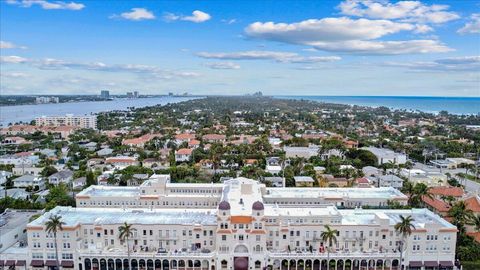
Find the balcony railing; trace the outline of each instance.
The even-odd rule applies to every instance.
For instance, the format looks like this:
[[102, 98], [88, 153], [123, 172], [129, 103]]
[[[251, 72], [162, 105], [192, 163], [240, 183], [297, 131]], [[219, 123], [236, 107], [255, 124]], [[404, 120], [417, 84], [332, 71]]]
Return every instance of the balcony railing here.
[[[383, 252], [377, 251], [371, 250], [373, 251], [334, 251], [330, 252], [330, 258], [363, 258], [367, 257], [372, 258], [370, 257], [387, 258], [398, 258], [400, 253], [394, 252]], [[306, 252], [294, 251], [290, 252], [286, 251], [267, 251], [268, 255], [273, 258], [327, 258], [328, 254], [327, 252]]]
[[[173, 252], [175, 251], [160, 252], [153, 250], [145, 251], [136, 251], [130, 250], [130, 257], [133, 258], [181, 258], [212, 258], [217, 252], [207, 252], [193, 251], [185, 252], [181, 251]], [[126, 249], [120, 249], [116, 248], [114, 249], [99, 249], [95, 250], [87, 249], [78, 250], [79, 256], [96, 257], [113, 257], [111, 256], [119, 257], [123, 257], [127, 258], [128, 254]]]

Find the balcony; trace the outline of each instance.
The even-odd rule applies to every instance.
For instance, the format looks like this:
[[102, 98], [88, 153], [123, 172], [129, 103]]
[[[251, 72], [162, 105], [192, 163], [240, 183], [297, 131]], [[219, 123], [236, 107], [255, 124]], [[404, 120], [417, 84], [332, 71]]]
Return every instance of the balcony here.
[[[209, 250], [197, 251], [169, 251], [162, 249], [130, 249], [130, 258], [154, 258], [187, 259], [191, 258], [200, 259], [207, 259], [212, 258], [216, 253]], [[106, 248], [102, 249], [78, 249], [79, 256], [89, 257], [104, 258], [113, 258], [111, 257], [120, 258], [127, 258], [128, 254], [126, 248]]]
[[[384, 258], [388, 258], [395, 259], [399, 257], [399, 252], [385, 252], [387, 251], [380, 252], [379, 250], [359, 251], [335, 250], [330, 253], [330, 259], [355, 259], [353, 258], [361, 259], [366, 257], [371, 258], [377, 258], [381, 259]], [[314, 252], [303, 251], [290, 251], [292, 252], [284, 251], [269, 251], [265, 253], [267, 253], [269, 257], [276, 259], [304, 259], [311, 258], [309, 259], [320, 258], [327, 258], [329, 254], [325, 251], [326, 252], [312, 251]]]

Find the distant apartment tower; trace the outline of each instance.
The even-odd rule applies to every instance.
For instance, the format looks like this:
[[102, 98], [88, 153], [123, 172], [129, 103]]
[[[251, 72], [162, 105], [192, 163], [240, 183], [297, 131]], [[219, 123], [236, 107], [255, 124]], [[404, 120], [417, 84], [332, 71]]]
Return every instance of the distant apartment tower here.
[[75, 116], [71, 114], [68, 114], [64, 116], [47, 116], [37, 117], [35, 120], [37, 126], [52, 126], [56, 127], [61, 126], [71, 126], [90, 129], [97, 129], [97, 121], [96, 116]]
[[107, 90], [102, 90], [101, 93], [101, 95], [100, 95], [102, 99], [108, 99], [110, 98], [109, 91]]
[[131, 92], [127, 92], [126, 94], [127, 98], [133, 98], [133, 93]]
[[40, 104], [55, 103], [59, 103], [59, 98], [57, 97], [50, 97], [46, 96], [48, 97], [36, 97], [35, 102], [37, 103], [35, 104]]
[[139, 96], [139, 92], [138, 91], [134, 91], [133, 96], [134, 94], [134, 98], [138, 98]]

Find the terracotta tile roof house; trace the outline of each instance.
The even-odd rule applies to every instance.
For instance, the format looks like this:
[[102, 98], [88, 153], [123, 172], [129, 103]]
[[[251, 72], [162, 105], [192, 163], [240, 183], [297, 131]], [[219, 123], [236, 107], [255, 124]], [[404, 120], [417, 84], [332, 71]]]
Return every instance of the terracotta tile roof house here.
[[162, 135], [160, 134], [146, 134], [142, 136], [137, 138], [127, 139], [123, 140], [122, 143], [123, 145], [127, 145], [131, 147], [141, 147], [141, 148], [145, 146], [145, 144], [156, 137], [162, 137]]
[[190, 161], [189, 160], [192, 154], [193, 150], [194, 149], [186, 148], [180, 148], [182, 149], [178, 149], [175, 153], [175, 160], [178, 162]]
[[452, 196], [458, 198], [463, 196], [464, 195], [464, 191], [462, 188], [458, 187], [436, 186], [438, 187], [432, 187], [429, 191], [432, 195], [440, 197], [441, 196]]
[[214, 143], [220, 143], [225, 142], [226, 138], [226, 136], [222, 134], [207, 134], [202, 136], [202, 140], [207, 142]]
[[465, 200], [465, 202], [467, 206], [468, 209], [470, 209], [476, 214], [480, 213], [480, 199], [479, 195], [475, 195], [477, 196], [473, 196]]
[[201, 142], [199, 140], [193, 139], [194, 140], [190, 140], [188, 143], [188, 146], [192, 148], [195, 148], [199, 146]]
[[187, 133], [182, 133], [180, 134], [176, 134], [175, 137], [176, 142], [179, 143], [188, 142], [196, 138], [195, 134]]
[[436, 198], [432, 198], [434, 199], [424, 196], [421, 198], [427, 207], [428, 208], [434, 212], [442, 216], [447, 216], [448, 214], [449, 209], [451, 208], [449, 204], [439, 199]]
[[357, 185], [357, 187], [367, 187], [367, 188], [371, 187], [369, 179], [365, 177], [361, 177], [363, 178], [357, 178], [355, 181]]

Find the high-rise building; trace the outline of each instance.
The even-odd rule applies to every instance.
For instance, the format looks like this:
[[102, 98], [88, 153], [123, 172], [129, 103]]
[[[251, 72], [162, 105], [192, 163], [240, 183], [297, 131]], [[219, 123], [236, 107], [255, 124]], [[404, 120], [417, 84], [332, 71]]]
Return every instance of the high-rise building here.
[[133, 93], [134, 97], [134, 98], [138, 98], [139, 96], [139, 92], [138, 91], [134, 91], [134, 95]]
[[107, 90], [102, 90], [100, 96], [102, 96], [100, 97], [104, 99], [108, 99], [110, 98], [109, 93], [109, 91]]
[[133, 98], [133, 93], [131, 92], [127, 92], [126, 94], [127, 98]]

